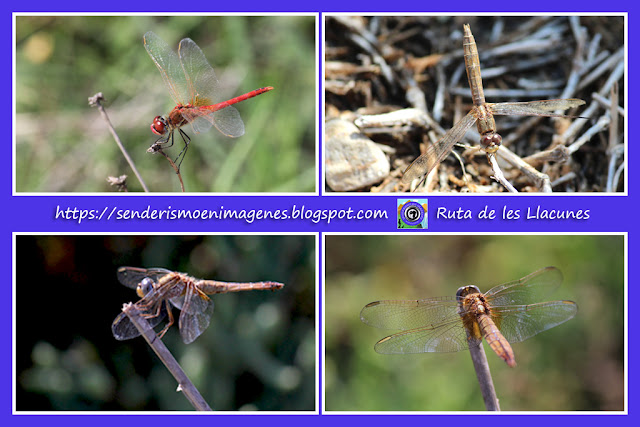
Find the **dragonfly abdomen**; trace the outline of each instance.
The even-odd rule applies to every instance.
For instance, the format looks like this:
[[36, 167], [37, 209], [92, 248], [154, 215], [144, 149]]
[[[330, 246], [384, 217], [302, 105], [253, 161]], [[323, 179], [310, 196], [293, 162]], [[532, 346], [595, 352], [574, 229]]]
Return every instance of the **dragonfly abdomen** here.
[[244, 94], [230, 99], [226, 101], [208, 106], [201, 107], [201, 108], [214, 112], [254, 97], [269, 91], [273, 89], [273, 87], [264, 87]]
[[464, 25], [464, 35], [463, 46], [465, 63], [468, 77], [469, 85], [471, 89], [473, 101], [474, 105], [478, 106], [485, 103], [485, 99], [481, 77], [479, 56], [476, 43], [468, 25]]
[[514, 367], [516, 364], [513, 351], [509, 343], [499, 330], [491, 318], [486, 314], [482, 314], [478, 316], [478, 322], [483, 335], [489, 345], [495, 353], [507, 363], [510, 367]]

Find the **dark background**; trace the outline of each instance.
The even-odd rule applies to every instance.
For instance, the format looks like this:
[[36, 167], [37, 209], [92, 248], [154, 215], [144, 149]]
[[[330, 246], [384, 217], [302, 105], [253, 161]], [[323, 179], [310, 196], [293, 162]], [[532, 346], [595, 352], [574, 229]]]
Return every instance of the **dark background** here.
[[192, 344], [186, 345], [181, 341], [176, 323], [165, 335], [164, 342], [214, 410], [314, 410], [316, 394], [315, 263], [315, 240], [313, 236], [31, 236], [16, 236], [16, 408], [21, 411], [54, 410], [192, 410], [187, 400], [176, 391], [176, 382], [142, 338], [116, 342], [111, 333], [111, 323], [119, 313], [123, 303], [137, 300], [136, 293], [117, 282], [116, 271], [119, 266], [160, 267], [187, 273], [195, 277], [225, 281], [280, 281], [286, 286], [278, 291], [256, 291], [214, 295], [215, 308], [209, 328]]

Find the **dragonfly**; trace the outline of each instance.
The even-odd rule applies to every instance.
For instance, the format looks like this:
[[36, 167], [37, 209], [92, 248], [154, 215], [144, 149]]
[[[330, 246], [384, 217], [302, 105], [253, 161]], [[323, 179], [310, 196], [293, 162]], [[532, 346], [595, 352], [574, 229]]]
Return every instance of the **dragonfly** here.
[[177, 54], [160, 38], [154, 33], [150, 31], [144, 35], [144, 47], [157, 67], [176, 105], [170, 113], [164, 116], [156, 116], [151, 123], [151, 131], [160, 136], [147, 151], [153, 153], [173, 145], [173, 134], [177, 129], [185, 144], [175, 163], [179, 165], [178, 160], [185, 155], [191, 139], [182, 129], [184, 125], [191, 124], [194, 133], [198, 134], [209, 130], [213, 124], [223, 134], [229, 137], [241, 137], [244, 133], [244, 125], [239, 113], [232, 105], [270, 91], [273, 87], [264, 87], [224, 101], [217, 102], [220, 85], [214, 71], [201, 50], [193, 40], [185, 38], [180, 41]]
[[496, 125], [493, 115], [502, 115], [557, 117], [577, 118], [575, 116], [556, 114], [555, 111], [571, 109], [586, 103], [580, 99], [560, 99], [523, 102], [495, 103], [486, 103], [482, 83], [479, 57], [476, 43], [468, 24], [464, 26], [463, 46], [465, 65], [474, 106], [468, 114], [459, 121], [437, 142], [428, 146], [426, 152], [417, 158], [404, 172], [402, 179], [403, 183], [408, 184], [414, 180], [427, 175], [450, 153], [453, 147], [476, 122], [480, 136], [480, 147], [488, 154], [496, 153], [501, 145], [502, 137], [496, 130]]
[[455, 352], [481, 345], [483, 337], [493, 351], [511, 367], [516, 365], [514, 353], [510, 344], [523, 341], [573, 318], [577, 312], [577, 304], [572, 301], [537, 302], [558, 288], [562, 281], [561, 271], [554, 267], [546, 267], [517, 280], [496, 286], [482, 294], [476, 285], [459, 287], [455, 297], [449, 296], [415, 300], [388, 300], [369, 303], [361, 311], [360, 318], [367, 325], [384, 329], [394, 329], [403, 331], [379, 340], [373, 349], [382, 354], [404, 354], [434, 352]]
[[[214, 306], [213, 302], [207, 295], [254, 290], [280, 290], [284, 285], [278, 282], [264, 282], [242, 283], [198, 279], [183, 273], [176, 272], [162, 268], [154, 268], [120, 267], [117, 272], [118, 280], [124, 285], [134, 290], [141, 299], [134, 304], [153, 329], [166, 317], [170, 320], [157, 337], [162, 338], [167, 331], [175, 322], [172, 312], [172, 305], [180, 310], [179, 325], [180, 334], [184, 343], [189, 344], [204, 332], [209, 325]], [[118, 315], [112, 324], [112, 333], [117, 340], [128, 340], [136, 337], [141, 334], [124, 312]]]

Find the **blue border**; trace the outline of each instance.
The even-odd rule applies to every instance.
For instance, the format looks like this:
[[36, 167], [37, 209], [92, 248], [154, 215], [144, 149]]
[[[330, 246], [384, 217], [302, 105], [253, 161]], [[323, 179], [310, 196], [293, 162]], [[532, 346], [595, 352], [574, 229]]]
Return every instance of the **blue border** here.
[[[2, 170], [5, 185], [2, 221], [6, 247], [11, 247], [11, 232], [152, 232], [167, 231], [191, 233], [216, 231], [239, 232], [392, 232], [396, 230], [395, 218], [396, 196], [339, 197], [293, 196], [157, 197], [93, 196], [11, 196], [11, 143], [3, 144], [5, 152], [5, 166]], [[429, 195], [429, 232], [629, 232], [629, 289], [634, 290], [637, 267], [633, 263], [636, 248], [634, 237], [638, 225], [634, 195], [637, 180], [632, 173], [628, 181], [629, 196], [495, 197], [440, 197]], [[267, 3], [250, 0], [242, 3], [194, 2], [189, 6], [181, 3], [178, 12], [364, 12], [448, 12], [453, 14], [478, 10], [479, 6], [502, 12], [532, 12], [536, 10], [559, 14], [576, 11], [585, 12], [628, 12], [628, 47], [637, 46], [640, 40], [634, 19], [634, 5], [629, 1], [594, 2], [563, 2], [543, 0], [534, 3], [499, 0], [488, 3], [466, 0], [448, 3], [436, 2], [410, 2], [400, 5], [388, 2], [359, 0], [350, 2], [327, 0], [306, 3], [285, 1]], [[125, 221], [108, 224], [87, 221], [81, 224], [54, 219], [57, 206], [73, 206], [85, 209], [102, 209], [106, 206], [117, 206], [129, 209], [145, 209], [148, 205], [162, 210], [169, 205], [184, 209], [197, 209], [223, 206], [236, 209], [273, 209], [302, 204], [311, 209], [385, 209], [389, 214], [387, 220], [354, 222], [338, 221], [316, 224], [307, 221], [261, 222], [251, 224], [241, 221], [233, 222], [159, 221]], [[220, 415], [222, 419], [195, 417], [177, 420], [172, 417], [100, 416], [57, 416], [51, 417], [11, 416], [12, 394], [10, 368], [3, 372], [4, 422], [14, 425], [40, 425], [44, 422], [68, 426], [85, 425], [88, 421], [100, 425], [153, 423], [158, 426], [186, 422], [196, 425], [215, 423], [230, 423], [237, 425], [295, 426], [361, 423], [370, 427], [386, 426], [392, 423], [439, 423], [476, 422], [459, 416], [427, 420], [419, 416], [387, 417], [364, 415], [353, 418], [349, 416], [321, 416], [277, 415], [260, 417]], [[67, 2], [62, 4], [40, 1], [25, 1], [6, 10], [7, 24], [3, 27], [8, 53], [12, 48], [12, 12], [69, 12], [81, 10], [85, 12], [139, 12], [176, 10], [176, 3], [162, 0], [150, 3], [117, 1], [108, 3]], [[476, 212], [482, 210], [486, 204], [491, 209], [501, 210], [505, 206], [522, 210], [539, 205], [546, 209], [567, 210], [589, 210], [589, 220], [517, 220], [447, 220], [435, 217], [440, 206], [454, 211], [460, 207]], [[631, 342], [629, 350], [628, 403], [629, 416], [606, 419], [583, 416], [545, 416], [545, 423], [581, 426], [612, 421], [624, 424], [631, 421], [635, 399], [634, 351], [637, 345]], [[5, 344], [4, 358], [6, 367], [11, 367], [11, 298], [4, 298], [2, 339]], [[497, 425], [539, 425], [542, 419], [511, 415], [491, 419]], [[2, 67], [7, 94], [11, 93], [11, 56], [7, 54]], [[634, 160], [636, 127], [633, 120], [629, 120], [628, 157]], [[629, 104], [627, 110], [633, 112], [638, 96], [636, 86], [628, 87]], [[633, 82], [637, 59], [634, 50], [630, 48], [628, 71]], [[3, 261], [7, 282], [11, 284], [11, 257], [5, 256]], [[1, 106], [5, 118], [11, 118], [11, 103], [6, 102]], [[634, 170], [631, 160], [628, 168]]]

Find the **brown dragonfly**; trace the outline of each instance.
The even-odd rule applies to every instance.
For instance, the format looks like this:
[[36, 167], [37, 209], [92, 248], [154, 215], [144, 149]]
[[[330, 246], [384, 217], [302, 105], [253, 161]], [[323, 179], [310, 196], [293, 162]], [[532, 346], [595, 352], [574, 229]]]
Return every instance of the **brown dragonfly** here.
[[539, 333], [566, 322], [577, 314], [577, 305], [571, 301], [537, 302], [558, 288], [562, 281], [562, 273], [556, 267], [547, 267], [534, 272], [523, 278], [494, 287], [484, 294], [474, 285], [459, 288], [455, 297], [441, 297], [418, 300], [392, 300], [372, 302], [364, 307], [360, 315], [361, 320], [368, 325], [384, 329], [395, 329], [403, 331], [382, 339], [374, 347], [376, 352], [384, 354], [405, 354], [431, 352], [455, 352], [468, 349], [470, 345], [480, 345], [483, 337], [496, 354], [512, 367], [516, 364], [510, 343], [523, 341]]
[[407, 184], [421, 176], [426, 175], [450, 153], [453, 147], [476, 122], [481, 138], [481, 147], [487, 153], [495, 153], [501, 145], [502, 138], [496, 131], [494, 115], [536, 116], [553, 117], [563, 117], [576, 118], [572, 116], [553, 113], [558, 110], [565, 110], [585, 104], [585, 101], [578, 99], [559, 99], [524, 102], [502, 103], [486, 103], [482, 84], [479, 57], [476, 44], [469, 25], [464, 25], [464, 39], [463, 44], [465, 64], [474, 106], [468, 114], [458, 122], [438, 142], [429, 145], [426, 152], [419, 157], [405, 170], [402, 181]]
[[[118, 280], [124, 285], [135, 290], [141, 299], [134, 304], [153, 329], [168, 315], [169, 322], [157, 336], [161, 338], [175, 321], [172, 312], [172, 305], [182, 311], [179, 318], [179, 329], [183, 342], [188, 344], [194, 341], [209, 325], [214, 306], [213, 302], [207, 295], [222, 293], [255, 290], [275, 290], [280, 289], [285, 285], [277, 282], [240, 283], [198, 279], [183, 273], [174, 272], [163, 268], [153, 268], [119, 267], [117, 274]], [[137, 337], [141, 334], [125, 313], [120, 313], [112, 323], [112, 333], [117, 340], [125, 340]]]

